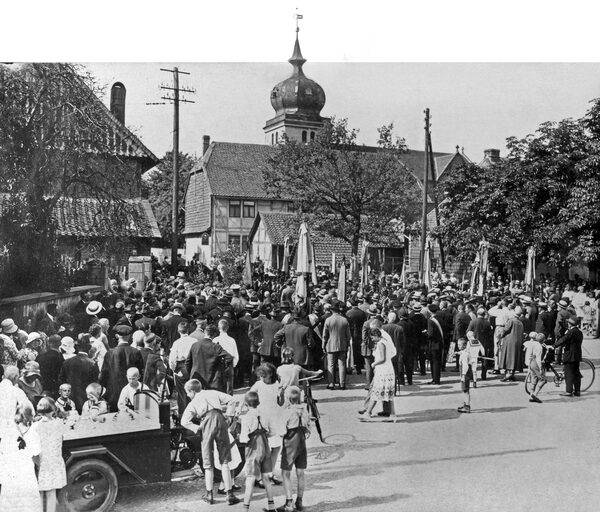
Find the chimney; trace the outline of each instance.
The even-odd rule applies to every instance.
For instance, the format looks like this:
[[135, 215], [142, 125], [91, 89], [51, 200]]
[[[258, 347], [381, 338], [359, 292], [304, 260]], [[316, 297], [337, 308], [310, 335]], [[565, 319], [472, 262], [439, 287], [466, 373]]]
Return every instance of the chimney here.
[[484, 151], [484, 159], [486, 159], [493, 163], [501, 162], [500, 161], [500, 150], [498, 149], [487, 149], [485, 150]]
[[125, 109], [126, 89], [124, 85], [119, 82], [113, 84], [111, 89], [110, 106], [110, 110], [113, 115], [123, 124], [125, 124]]
[[202, 156], [206, 155], [207, 152], [210, 145], [210, 136], [208, 135], [204, 135], [203, 138], [203, 151]]

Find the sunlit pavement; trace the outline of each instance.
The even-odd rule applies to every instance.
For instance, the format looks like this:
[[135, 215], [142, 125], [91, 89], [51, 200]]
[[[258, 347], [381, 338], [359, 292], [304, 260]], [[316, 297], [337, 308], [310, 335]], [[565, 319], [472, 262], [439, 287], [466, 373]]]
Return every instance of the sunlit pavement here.
[[[564, 510], [597, 512], [600, 508], [600, 374], [590, 390], [577, 399], [559, 396], [565, 390], [549, 383], [540, 394], [543, 404], [530, 403], [524, 389], [525, 374], [519, 374], [517, 383], [502, 383], [497, 376], [479, 383], [479, 388], [472, 390], [472, 414], [459, 414], [456, 409], [462, 402], [458, 372], [443, 373], [441, 386], [424, 385], [430, 378], [415, 375], [414, 386], [403, 388], [395, 401], [397, 413], [396, 423], [392, 418], [367, 419], [356, 414], [366, 393], [361, 376], [350, 376], [347, 391], [330, 391], [321, 386], [315, 387], [326, 443], [321, 443], [315, 434], [309, 440], [309, 464], [304, 502], [307, 512], [346, 510], [363, 511], [534, 511]], [[217, 504], [210, 506], [199, 501], [204, 489], [204, 480], [142, 486], [121, 490], [114, 510], [119, 512], [224, 510], [241, 509], [241, 505], [229, 507], [222, 496], [215, 494]], [[600, 340], [585, 340], [583, 355], [600, 365]], [[265, 494], [257, 491], [250, 510], [262, 510], [266, 505]], [[277, 507], [284, 502], [283, 487], [275, 487]]]

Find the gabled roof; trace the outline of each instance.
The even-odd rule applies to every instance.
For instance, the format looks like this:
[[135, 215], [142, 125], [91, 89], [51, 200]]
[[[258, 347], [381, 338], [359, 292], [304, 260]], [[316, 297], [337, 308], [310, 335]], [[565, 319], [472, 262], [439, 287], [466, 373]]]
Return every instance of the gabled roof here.
[[[103, 206], [98, 200], [91, 198], [61, 198], [54, 209], [54, 214], [57, 220], [57, 232], [58, 236], [81, 237], [101, 237], [115, 234], [115, 225], [106, 226], [100, 222]], [[125, 201], [134, 209], [128, 226], [122, 226], [121, 230], [123, 236], [139, 238], [160, 238], [161, 234], [149, 202], [142, 199], [129, 199]]]
[[277, 148], [273, 146], [254, 144], [219, 142], [212, 142], [206, 154], [199, 163], [194, 166], [191, 173], [197, 172], [200, 168], [204, 168], [213, 196], [264, 199], [273, 199], [266, 192], [263, 177], [263, 170], [267, 167], [269, 158], [275, 154]]
[[[300, 221], [297, 215], [293, 213], [275, 212], [258, 212], [248, 238], [251, 242], [261, 222], [263, 223], [272, 245], [284, 245], [286, 237], [289, 237], [289, 242], [294, 247], [297, 243]], [[314, 247], [316, 261], [318, 266], [330, 266], [332, 253], [336, 254], [338, 261], [345, 257], [349, 263], [352, 253], [351, 244], [343, 239], [334, 237], [329, 234], [318, 230], [311, 226], [309, 221], [309, 227]], [[396, 236], [390, 235], [376, 238], [378, 239], [371, 241], [371, 248], [390, 247], [402, 247], [403, 243]], [[362, 240], [359, 246], [359, 254], [362, 247]]]
[[[197, 172], [202, 168], [206, 173], [212, 195], [222, 197], [265, 199], [274, 199], [268, 195], [265, 189], [263, 177], [263, 171], [268, 165], [268, 159], [276, 153], [278, 147], [268, 145], [224, 142], [212, 142], [206, 154], [191, 170], [191, 174]], [[421, 182], [424, 175], [424, 151], [409, 150], [400, 156], [401, 161]], [[438, 178], [454, 160], [467, 157], [459, 153], [448, 153], [434, 152]], [[357, 146], [356, 150], [367, 153], [376, 153], [380, 148], [369, 146]], [[285, 197], [281, 199], [291, 199]]]

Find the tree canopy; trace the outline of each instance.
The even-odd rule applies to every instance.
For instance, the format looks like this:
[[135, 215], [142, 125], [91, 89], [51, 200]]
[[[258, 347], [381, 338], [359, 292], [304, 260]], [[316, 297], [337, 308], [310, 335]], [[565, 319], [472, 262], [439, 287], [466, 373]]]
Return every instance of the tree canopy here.
[[268, 192], [273, 196], [290, 198], [299, 212], [313, 214], [319, 228], [336, 237], [344, 239], [351, 243], [353, 254], [357, 254], [360, 238], [370, 239], [390, 233], [397, 222], [409, 224], [418, 219], [420, 194], [417, 180], [403, 164], [399, 156], [407, 150], [405, 140], [393, 136], [393, 124], [379, 128], [378, 148], [361, 146], [356, 141], [358, 131], [349, 127], [346, 119], [332, 119], [317, 136], [315, 140], [307, 144], [285, 139], [263, 173]]
[[139, 194], [139, 170], [124, 157], [122, 149], [128, 144], [118, 134], [113, 120], [97, 97], [102, 91], [84, 69], [70, 64], [0, 65], [0, 191], [1, 197], [0, 238], [3, 248], [0, 260], [0, 279], [3, 289], [15, 293], [39, 290], [57, 290], [64, 286], [60, 257], [57, 247], [55, 206], [68, 198], [92, 198], [101, 204], [90, 231], [100, 230], [107, 235], [102, 238], [105, 250], [121, 245], [138, 211], [125, 199]]
[[[150, 202], [162, 235], [162, 239], [165, 246], [170, 247], [172, 232], [172, 190], [173, 168], [173, 151], [168, 151], [156, 168], [152, 169], [145, 174], [142, 181], [142, 191], [143, 197], [148, 198]], [[178, 233], [183, 233], [185, 215], [182, 207], [184, 203], [185, 188], [187, 183], [187, 177], [196, 160], [188, 154], [179, 152], [179, 200], [180, 210], [178, 214]]]
[[446, 199], [441, 206], [442, 224], [438, 232], [454, 257], [471, 261], [482, 237], [489, 242], [492, 257], [500, 264], [524, 264], [527, 248], [534, 245], [539, 259], [553, 265], [560, 266], [582, 259], [588, 262], [597, 260], [600, 252], [600, 100], [594, 100], [591, 107], [583, 118], [543, 123], [535, 132], [522, 139], [511, 137], [507, 139], [508, 155], [500, 163], [485, 167], [471, 165], [452, 170], [441, 185]]

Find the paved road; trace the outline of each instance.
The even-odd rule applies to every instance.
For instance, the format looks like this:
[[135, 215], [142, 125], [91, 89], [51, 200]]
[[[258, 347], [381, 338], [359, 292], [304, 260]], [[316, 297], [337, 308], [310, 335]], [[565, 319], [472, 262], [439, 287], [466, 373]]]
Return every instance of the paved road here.
[[[458, 373], [445, 373], [440, 387], [425, 386], [426, 379], [419, 377], [396, 398], [397, 423], [382, 419], [367, 420], [356, 413], [365, 394], [358, 376], [353, 376], [348, 391], [332, 391], [316, 387], [326, 441], [323, 445], [315, 435], [309, 441], [309, 464], [305, 505], [308, 512], [329, 512], [341, 510], [380, 512], [395, 510], [460, 512], [471, 511], [532, 511], [565, 510], [598, 512], [600, 504], [600, 373], [591, 389], [579, 398], [559, 397], [560, 390], [549, 384], [542, 393], [543, 404], [530, 403], [524, 391], [522, 374], [518, 383], [501, 383], [497, 377], [482, 383], [472, 393], [472, 414], [463, 416], [455, 410], [462, 402]], [[114, 512], [184, 512], [210, 509], [215, 512], [241, 509], [241, 505], [229, 508], [221, 497], [212, 508], [198, 501], [203, 491], [203, 480], [121, 489]], [[600, 364], [600, 340], [585, 340], [583, 353]], [[263, 493], [257, 493], [250, 510], [260, 510], [267, 504]], [[277, 488], [276, 506], [283, 504], [282, 488]]]

